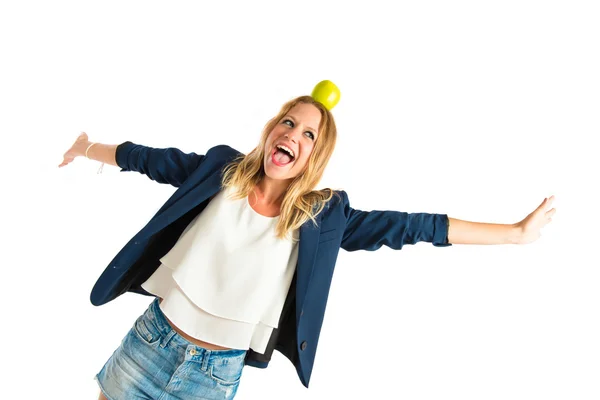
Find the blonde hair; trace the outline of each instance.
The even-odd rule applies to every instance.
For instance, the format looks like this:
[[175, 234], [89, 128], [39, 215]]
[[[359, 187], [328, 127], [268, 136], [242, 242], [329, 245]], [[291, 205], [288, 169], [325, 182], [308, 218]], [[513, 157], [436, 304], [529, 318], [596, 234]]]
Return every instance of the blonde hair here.
[[226, 166], [223, 173], [222, 188], [237, 188], [230, 197], [234, 199], [241, 199], [248, 196], [265, 175], [263, 162], [265, 155], [265, 144], [270, 133], [285, 115], [298, 103], [312, 104], [321, 112], [321, 120], [313, 150], [305, 168], [289, 185], [282, 202], [280, 215], [276, 230], [276, 238], [285, 239], [292, 231], [297, 229], [310, 219], [316, 225], [315, 217], [322, 211], [327, 202], [331, 200], [334, 194], [338, 195], [333, 189], [313, 190], [322, 177], [336, 144], [337, 131], [333, 115], [322, 104], [317, 102], [310, 96], [300, 96], [285, 103], [277, 115], [265, 125], [258, 146], [246, 155], [241, 155]]

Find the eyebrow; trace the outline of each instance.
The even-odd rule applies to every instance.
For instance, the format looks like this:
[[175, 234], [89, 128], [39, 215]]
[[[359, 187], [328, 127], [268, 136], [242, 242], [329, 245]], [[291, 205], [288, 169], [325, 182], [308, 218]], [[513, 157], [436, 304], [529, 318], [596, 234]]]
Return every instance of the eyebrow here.
[[[297, 120], [297, 118], [290, 114], [288, 114], [283, 118], [288, 117], [289, 117], [294, 120], [295, 123]], [[309, 127], [308, 127], [306, 127], [314, 133], [318, 132], [313, 128]]]

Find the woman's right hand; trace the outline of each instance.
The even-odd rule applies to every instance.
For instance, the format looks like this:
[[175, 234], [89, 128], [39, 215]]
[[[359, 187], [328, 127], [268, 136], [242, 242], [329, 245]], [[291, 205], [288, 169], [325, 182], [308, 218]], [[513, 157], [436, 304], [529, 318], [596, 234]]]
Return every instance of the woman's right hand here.
[[85, 156], [85, 152], [87, 148], [92, 142], [89, 142], [87, 134], [84, 132], [82, 132], [71, 147], [67, 151], [64, 155], [64, 159], [62, 163], [58, 166], [59, 168], [65, 166], [70, 163], [78, 156]]

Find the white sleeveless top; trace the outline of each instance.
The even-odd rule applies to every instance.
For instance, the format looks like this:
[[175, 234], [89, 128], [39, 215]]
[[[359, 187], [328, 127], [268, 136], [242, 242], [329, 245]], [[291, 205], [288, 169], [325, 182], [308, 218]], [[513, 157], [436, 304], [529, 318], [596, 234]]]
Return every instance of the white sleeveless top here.
[[[206, 207], [186, 228], [172, 249], [160, 260], [162, 264], [142, 286], [148, 292], [162, 298], [160, 308], [177, 327], [192, 337], [221, 346], [237, 349], [251, 349], [259, 353], [264, 353], [273, 329], [277, 328], [279, 319], [295, 270], [298, 254], [298, 243], [275, 238], [275, 227], [280, 217], [266, 217], [259, 214], [250, 207], [247, 197], [239, 200], [230, 200], [225, 197], [233, 191], [228, 188], [219, 192]], [[297, 240], [297, 230], [292, 233]]]

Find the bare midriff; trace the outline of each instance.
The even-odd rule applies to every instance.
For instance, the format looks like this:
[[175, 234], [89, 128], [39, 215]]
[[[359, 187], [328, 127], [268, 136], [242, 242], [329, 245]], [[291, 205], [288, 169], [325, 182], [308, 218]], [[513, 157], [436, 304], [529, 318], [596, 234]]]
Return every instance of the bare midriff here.
[[[177, 327], [173, 322], [168, 319], [165, 314], [165, 318], [173, 329], [179, 334], [186, 339], [197, 346], [211, 350], [229, 350], [230, 348], [220, 346], [200, 340], [190, 336]], [[159, 297], [159, 303], [162, 302], [162, 298]]]

